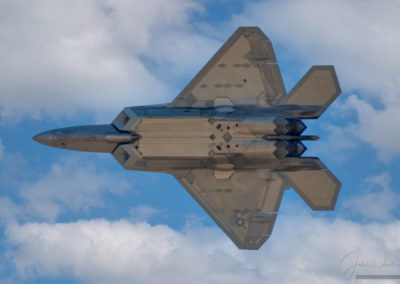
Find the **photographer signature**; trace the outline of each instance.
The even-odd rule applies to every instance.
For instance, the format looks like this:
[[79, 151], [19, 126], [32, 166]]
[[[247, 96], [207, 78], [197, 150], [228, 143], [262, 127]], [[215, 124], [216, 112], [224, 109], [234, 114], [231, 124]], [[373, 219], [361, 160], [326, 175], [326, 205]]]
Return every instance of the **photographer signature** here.
[[368, 261], [360, 258], [357, 252], [353, 251], [344, 256], [339, 263], [344, 266], [345, 270], [343, 274], [346, 280], [350, 279], [355, 273], [358, 269], [363, 268], [367, 268], [373, 271], [380, 270], [387, 268], [394, 268], [392, 267], [400, 268], [400, 262], [395, 261], [389, 257], [386, 251], [385, 256], [382, 261], [378, 262], [376, 260]]

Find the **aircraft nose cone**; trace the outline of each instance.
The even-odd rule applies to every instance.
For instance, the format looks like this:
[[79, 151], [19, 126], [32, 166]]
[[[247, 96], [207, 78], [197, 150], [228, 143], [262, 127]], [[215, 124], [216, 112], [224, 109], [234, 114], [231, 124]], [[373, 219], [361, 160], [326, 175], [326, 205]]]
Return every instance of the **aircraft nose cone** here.
[[46, 145], [51, 146], [53, 145], [56, 139], [56, 138], [51, 131], [48, 131], [41, 133], [31, 138], [34, 140], [39, 143]]

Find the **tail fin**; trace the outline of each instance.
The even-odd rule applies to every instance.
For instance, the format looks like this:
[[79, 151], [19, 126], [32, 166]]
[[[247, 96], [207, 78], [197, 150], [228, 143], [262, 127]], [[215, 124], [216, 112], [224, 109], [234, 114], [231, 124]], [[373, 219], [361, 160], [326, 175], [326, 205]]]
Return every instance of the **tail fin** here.
[[306, 118], [318, 118], [325, 110], [336, 98], [341, 92], [341, 90], [337, 78], [336, 73], [333, 66], [312, 66], [309, 70], [290, 92], [286, 97], [285, 95], [277, 105], [290, 105], [310, 107], [314, 107], [312, 113]]
[[310, 170], [304, 170], [281, 172], [282, 176], [286, 181], [302, 198], [310, 207], [313, 210], [333, 210], [335, 206], [338, 194], [340, 190], [341, 183], [319, 159], [315, 159], [315, 162], [320, 165], [320, 169]]

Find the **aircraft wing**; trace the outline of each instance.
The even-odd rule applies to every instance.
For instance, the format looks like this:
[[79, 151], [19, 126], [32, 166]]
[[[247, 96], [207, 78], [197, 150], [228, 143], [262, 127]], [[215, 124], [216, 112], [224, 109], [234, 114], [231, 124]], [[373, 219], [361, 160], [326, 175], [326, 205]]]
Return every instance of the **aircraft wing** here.
[[220, 105], [248, 105], [267, 106], [276, 103], [282, 96], [287, 95], [271, 42], [265, 34], [257, 27], [240, 27], [235, 32], [203, 68], [175, 99], [171, 104], [172, 106], [195, 107], [210, 107]]
[[[282, 197], [284, 189], [293, 188], [313, 210], [333, 210], [342, 184], [319, 159], [313, 157], [312, 161], [316, 166], [309, 169], [282, 171], [278, 172], [265, 169], [243, 169], [221, 170], [207, 169], [176, 170], [171, 173], [240, 249], [258, 249], [271, 235]], [[306, 160], [300, 157], [299, 162]]]
[[284, 188], [284, 183], [278, 174], [263, 169], [259, 170], [245, 170], [217, 171], [210, 169], [195, 169], [187, 171], [179, 171], [173, 172], [174, 176], [192, 196], [214, 220], [240, 249], [258, 249], [268, 238], [271, 234], [282, 197]]

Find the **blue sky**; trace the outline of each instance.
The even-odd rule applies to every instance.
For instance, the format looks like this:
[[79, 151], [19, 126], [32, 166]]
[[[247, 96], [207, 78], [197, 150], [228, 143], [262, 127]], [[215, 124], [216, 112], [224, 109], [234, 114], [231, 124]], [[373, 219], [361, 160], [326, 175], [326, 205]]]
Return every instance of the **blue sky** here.
[[[355, 273], [400, 273], [399, 171], [400, 137], [400, 21], [400, 4], [396, 1], [324, 1], [310, 0], [268, 1], [193, 1], [189, 0], [113, 1], [5, 1], [0, 2], [0, 198], [0, 283], [186, 283], [190, 282], [211, 283], [355, 283]], [[273, 43], [287, 90], [291, 88], [312, 65], [334, 64], [343, 92], [320, 119], [307, 122], [306, 134], [321, 136], [318, 142], [308, 142], [306, 156], [319, 156], [343, 184], [334, 212], [312, 212], [292, 189], [285, 192], [273, 235], [259, 251], [239, 251], [171, 175], [125, 171], [110, 155], [72, 152], [45, 147], [31, 140], [32, 135], [49, 129], [82, 124], [108, 123], [126, 106], [170, 102], [234, 31], [237, 26], [259, 25]], [[365, 263], [376, 263], [375, 267], [356, 267], [353, 274], [349, 269], [357, 257]], [[383, 265], [386, 256], [387, 262], [398, 265]]]

